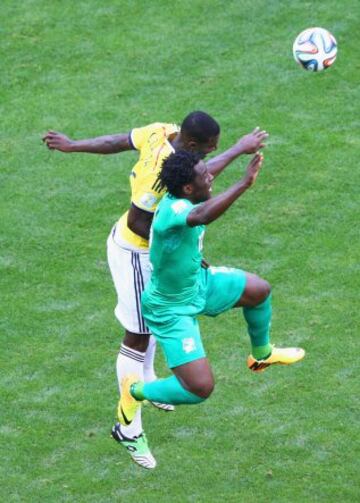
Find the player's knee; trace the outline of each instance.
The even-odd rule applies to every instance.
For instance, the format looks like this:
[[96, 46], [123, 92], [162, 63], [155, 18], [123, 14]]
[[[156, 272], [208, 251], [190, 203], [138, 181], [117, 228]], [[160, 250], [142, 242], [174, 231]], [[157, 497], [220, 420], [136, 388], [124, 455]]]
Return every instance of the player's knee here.
[[271, 286], [268, 281], [264, 280], [265, 279], [260, 279], [259, 291], [259, 295], [262, 301], [266, 300], [266, 298], [270, 295], [271, 291]]
[[257, 276], [252, 285], [252, 287], [249, 293], [251, 302], [253, 306], [259, 305], [265, 301], [269, 296], [271, 292], [271, 287], [269, 283], [265, 280]]
[[123, 343], [127, 347], [140, 352], [145, 352], [148, 346], [150, 336], [146, 334], [136, 334], [132, 332], [126, 331], [124, 336]]
[[194, 394], [201, 397], [205, 399], [209, 397], [213, 391], [215, 386], [214, 379], [211, 377], [206, 376], [204, 377], [199, 377], [196, 382], [192, 383], [190, 391]]
[[240, 300], [236, 305], [236, 307], [254, 307], [264, 302], [269, 296], [271, 292], [271, 287], [268, 281], [261, 278], [256, 275], [249, 273], [248, 272], [247, 277], [246, 288]]

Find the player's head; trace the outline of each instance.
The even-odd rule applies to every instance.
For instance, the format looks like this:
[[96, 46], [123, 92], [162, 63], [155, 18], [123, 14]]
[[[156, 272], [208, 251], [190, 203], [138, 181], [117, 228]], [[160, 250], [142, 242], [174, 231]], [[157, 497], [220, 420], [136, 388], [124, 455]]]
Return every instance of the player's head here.
[[178, 198], [185, 198], [196, 204], [205, 201], [211, 197], [211, 187], [213, 176], [208, 171], [205, 163], [201, 158], [200, 154], [181, 150], [172, 154], [164, 161], [159, 177], [162, 188], [165, 188], [172, 195]]
[[200, 111], [196, 111], [191, 113], [182, 121], [180, 133], [184, 148], [189, 151], [199, 153], [203, 159], [208, 154], [217, 149], [220, 132], [220, 126], [211, 116], [204, 112]]

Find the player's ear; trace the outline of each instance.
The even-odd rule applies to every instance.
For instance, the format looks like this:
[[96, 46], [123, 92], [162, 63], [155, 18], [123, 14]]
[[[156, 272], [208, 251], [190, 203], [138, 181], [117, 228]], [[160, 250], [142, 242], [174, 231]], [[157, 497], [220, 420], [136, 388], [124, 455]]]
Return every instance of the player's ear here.
[[193, 152], [197, 152], [198, 148], [198, 142], [194, 139], [190, 138], [188, 141], [188, 146], [189, 150]]
[[193, 185], [191, 184], [187, 184], [183, 186], [183, 194], [186, 196], [188, 196], [192, 194], [193, 192]]

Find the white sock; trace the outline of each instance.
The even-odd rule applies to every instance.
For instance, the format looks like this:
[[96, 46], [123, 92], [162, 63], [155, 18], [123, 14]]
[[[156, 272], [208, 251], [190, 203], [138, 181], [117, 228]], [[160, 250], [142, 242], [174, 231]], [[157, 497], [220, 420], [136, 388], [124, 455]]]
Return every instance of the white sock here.
[[[144, 369], [143, 371], [145, 353], [137, 351], [122, 344], [117, 358], [116, 368], [119, 390], [122, 379], [129, 374], [134, 374], [138, 375], [140, 381], [144, 381]], [[141, 407], [137, 411], [135, 417], [129, 426], [125, 426], [121, 425], [121, 433], [127, 437], [132, 438], [141, 434], [143, 430], [142, 430]]]
[[149, 339], [149, 344], [145, 354], [143, 371], [144, 373], [144, 382], [151, 382], [157, 379], [154, 368], [154, 362], [156, 350], [156, 339], [152, 334]]

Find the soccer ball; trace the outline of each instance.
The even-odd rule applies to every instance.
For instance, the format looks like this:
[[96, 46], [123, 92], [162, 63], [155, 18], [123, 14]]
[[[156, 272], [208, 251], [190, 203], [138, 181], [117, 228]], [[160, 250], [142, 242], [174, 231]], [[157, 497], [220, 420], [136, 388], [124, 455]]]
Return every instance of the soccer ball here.
[[337, 53], [337, 43], [335, 38], [328, 30], [318, 27], [314, 27], [305, 30], [298, 35], [295, 40], [293, 46], [293, 54], [295, 59], [304, 69], [312, 71], [320, 71], [329, 67], [334, 63]]

